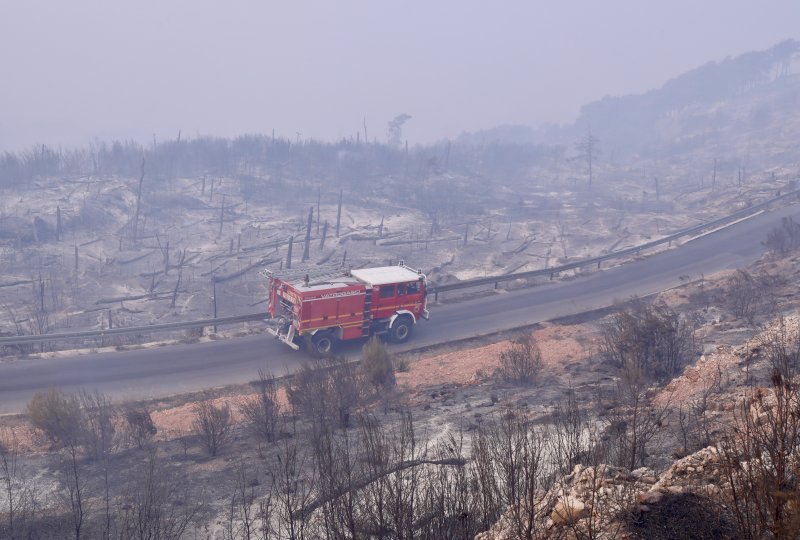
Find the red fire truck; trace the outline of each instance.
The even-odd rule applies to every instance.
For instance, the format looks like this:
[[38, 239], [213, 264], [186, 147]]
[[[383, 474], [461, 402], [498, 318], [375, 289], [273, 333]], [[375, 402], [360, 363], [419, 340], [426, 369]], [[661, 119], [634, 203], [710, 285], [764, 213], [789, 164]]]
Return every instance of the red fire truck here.
[[408, 341], [419, 318], [428, 319], [426, 277], [421, 271], [410, 268], [401, 261], [397, 266], [356, 269], [334, 274], [311, 276], [307, 273], [299, 278], [280, 277], [278, 273], [268, 272], [268, 311], [271, 317], [279, 321], [279, 327], [267, 330], [295, 350], [303, 345], [317, 355], [329, 355], [340, 342], [378, 335], [387, 335], [394, 344]]

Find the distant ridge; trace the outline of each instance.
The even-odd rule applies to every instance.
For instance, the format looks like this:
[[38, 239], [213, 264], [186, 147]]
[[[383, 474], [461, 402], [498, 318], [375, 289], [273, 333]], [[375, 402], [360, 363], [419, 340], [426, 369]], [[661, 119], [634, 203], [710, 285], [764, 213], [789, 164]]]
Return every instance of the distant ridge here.
[[[666, 145], [670, 147], [669, 135], [661, 130], [659, 124], [662, 119], [669, 118], [690, 107], [701, 108], [741, 98], [786, 81], [795, 84], [800, 72], [800, 42], [787, 39], [766, 50], [750, 52], [720, 61], [712, 61], [669, 80], [659, 88], [640, 94], [615, 97], [610, 96], [582, 105], [578, 119], [571, 125], [546, 125], [535, 127], [520, 125], [504, 125], [461, 135], [458, 140], [475, 144], [512, 143], [527, 145], [534, 144], [571, 144], [590, 127], [607, 149], [613, 149], [617, 157], [634, 154], [653, 155], [663, 154]], [[784, 107], [781, 103], [761, 103], [762, 110], [771, 111]]]

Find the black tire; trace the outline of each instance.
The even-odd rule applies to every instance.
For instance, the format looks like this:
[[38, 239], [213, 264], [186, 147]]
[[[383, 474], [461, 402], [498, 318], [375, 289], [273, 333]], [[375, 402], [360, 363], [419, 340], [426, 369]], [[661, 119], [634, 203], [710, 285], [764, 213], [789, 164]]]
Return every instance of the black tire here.
[[405, 315], [396, 318], [390, 330], [390, 342], [398, 344], [406, 342], [412, 336], [414, 323], [411, 318]]
[[311, 337], [311, 352], [318, 356], [323, 357], [328, 356], [333, 353], [336, 343], [335, 337], [329, 332], [318, 332]]

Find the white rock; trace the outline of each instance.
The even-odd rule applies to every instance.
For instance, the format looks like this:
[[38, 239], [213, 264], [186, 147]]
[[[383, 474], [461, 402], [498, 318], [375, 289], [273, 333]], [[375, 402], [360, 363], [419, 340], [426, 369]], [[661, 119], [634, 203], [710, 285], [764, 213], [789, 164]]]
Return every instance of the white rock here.
[[555, 525], [564, 525], [572, 523], [587, 516], [588, 512], [583, 501], [571, 496], [567, 496], [558, 500], [551, 514], [551, 519]]

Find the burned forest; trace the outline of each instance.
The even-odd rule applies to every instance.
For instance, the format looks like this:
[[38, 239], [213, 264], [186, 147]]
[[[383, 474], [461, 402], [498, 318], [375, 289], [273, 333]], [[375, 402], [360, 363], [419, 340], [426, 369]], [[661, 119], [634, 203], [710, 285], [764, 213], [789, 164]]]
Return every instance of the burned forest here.
[[[330, 136], [306, 135], [310, 128], [275, 129], [254, 112], [260, 129], [218, 136], [178, 127], [171, 136], [95, 137], [81, 144], [28, 144], [0, 151], [0, 539], [428, 539], [799, 538], [800, 534], [800, 219], [800, 41], [774, 39], [772, 47], [708, 62], [637, 93], [590, 98], [569, 121], [532, 126], [500, 120], [444, 137], [414, 136], [425, 115], [401, 104], [380, 122], [362, 114]], [[321, 311], [314, 313], [315, 328], [288, 320], [310, 290], [350, 321], [336, 328]], [[277, 77], [259, 83], [260, 105], [278, 116]], [[297, 64], [291, 94], [316, 95]], [[354, 81], [325, 80], [330, 93], [367, 84], [362, 73]], [[290, 57], [319, 42], [303, 38], [280, 53]], [[538, 297], [554, 308], [524, 319]], [[385, 290], [396, 303], [375, 323]], [[294, 283], [272, 280], [279, 272], [299, 276]], [[208, 84], [205, 71], [196, 81], [198, 96]], [[183, 104], [190, 111], [195, 96], [186, 91]], [[342, 346], [345, 325], [355, 337]], [[493, 277], [479, 286], [451, 287]]]

